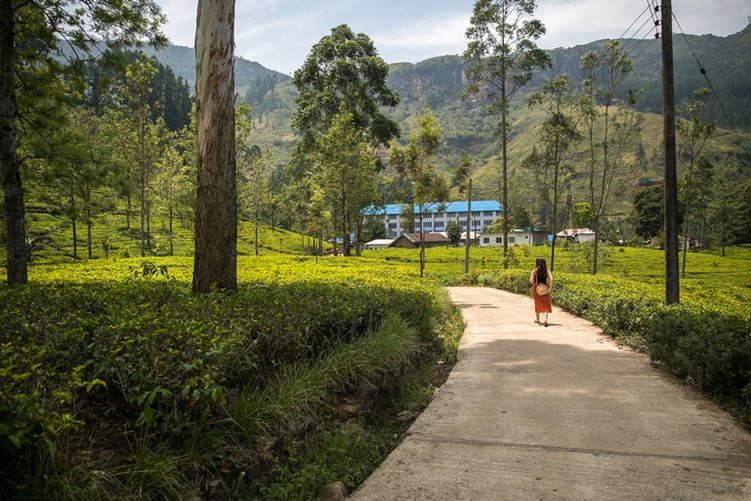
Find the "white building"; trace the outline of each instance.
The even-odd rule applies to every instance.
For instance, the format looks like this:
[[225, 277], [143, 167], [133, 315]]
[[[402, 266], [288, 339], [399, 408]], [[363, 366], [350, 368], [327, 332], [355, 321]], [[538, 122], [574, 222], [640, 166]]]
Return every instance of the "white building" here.
[[573, 243], [579, 243], [591, 241], [594, 241], [595, 237], [595, 231], [585, 228], [579, 229], [567, 229], [563, 230], [557, 234], [557, 239], [567, 240]]
[[386, 248], [390, 246], [394, 241], [393, 239], [375, 239], [364, 244], [364, 249], [369, 250], [376, 250]]
[[[432, 204], [423, 214], [423, 233], [444, 233], [449, 222], [453, 221], [459, 224], [464, 233], [467, 229], [467, 214], [468, 202], [448, 202], [443, 209], [437, 204]], [[404, 206], [400, 204], [387, 204], [386, 206], [377, 208], [373, 207], [367, 209], [362, 213], [369, 218], [382, 218], [388, 237], [394, 239], [407, 232], [419, 232], [419, 208], [415, 205], [413, 209], [414, 223], [414, 228], [402, 227], [403, 219], [402, 215]], [[495, 220], [502, 216], [502, 208], [500, 202], [489, 200], [472, 201], [470, 209], [470, 233], [477, 233], [486, 227], [492, 225]]]
[[[513, 229], [508, 232], [508, 246], [531, 245], [544, 245], [545, 234], [532, 228], [525, 228], [523, 229]], [[481, 247], [503, 246], [503, 232], [484, 232], [479, 235], [478, 244]]]

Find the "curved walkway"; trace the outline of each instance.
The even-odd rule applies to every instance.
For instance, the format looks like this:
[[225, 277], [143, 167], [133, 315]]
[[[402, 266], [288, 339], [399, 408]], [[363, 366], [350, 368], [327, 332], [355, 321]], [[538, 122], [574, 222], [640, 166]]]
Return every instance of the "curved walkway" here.
[[457, 365], [430, 405], [412, 425], [405, 440], [349, 499], [358, 500], [635, 500], [651, 499], [700, 500], [751, 499], [751, 436], [724, 413], [691, 388], [651, 367], [647, 356], [620, 349], [590, 323], [554, 308], [548, 328], [535, 324], [532, 298], [486, 288], [457, 287], [448, 289], [454, 302], [462, 309], [467, 327], [460, 345]]

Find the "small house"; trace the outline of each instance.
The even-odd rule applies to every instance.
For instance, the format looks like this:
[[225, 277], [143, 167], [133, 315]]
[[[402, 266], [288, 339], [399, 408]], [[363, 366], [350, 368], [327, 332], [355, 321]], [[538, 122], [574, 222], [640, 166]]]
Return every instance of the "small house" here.
[[376, 239], [368, 242], [364, 244], [363, 248], [367, 250], [374, 250], [383, 249], [389, 247], [393, 243], [394, 239]]
[[[545, 236], [543, 232], [530, 228], [525, 228], [521, 229], [513, 229], [508, 232], [508, 245], [512, 246], [529, 245], [543, 245]], [[503, 232], [484, 232], [479, 235], [478, 244], [481, 247], [503, 246]]]
[[[391, 242], [389, 247], [396, 248], [419, 248], [420, 244], [420, 233], [404, 233]], [[423, 244], [425, 248], [431, 247], [446, 246], [450, 245], [450, 240], [444, 233], [425, 233], [423, 236]]]
[[585, 228], [581, 229], [567, 229], [563, 230], [557, 234], [557, 238], [561, 240], [566, 240], [572, 243], [581, 243], [595, 240], [595, 231]]

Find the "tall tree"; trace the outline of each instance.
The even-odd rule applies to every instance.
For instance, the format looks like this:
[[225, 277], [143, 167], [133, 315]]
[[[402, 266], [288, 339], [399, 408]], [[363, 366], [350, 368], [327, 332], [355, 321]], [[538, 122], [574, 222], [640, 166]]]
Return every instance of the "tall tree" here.
[[[469, 274], [470, 250], [472, 239], [470, 236], [471, 227], [470, 223], [471, 213], [472, 187], [472, 166], [471, 161], [468, 156], [463, 156], [458, 167], [454, 170], [454, 180], [459, 186], [459, 193], [466, 193], [467, 199], [467, 235], [465, 239], [464, 273]], [[456, 245], [460, 238], [454, 241], [448, 228], [446, 228], [447, 233], [451, 241], [452, 245]]]
[[214, 287], [230, 290], [237, 290], [237, 216], [234, 93], [234, 32], [235, 0], [198, 0], [197, 23], [195, 38], [197, 123], [198, 141], [198, 168], [195, 219], [195, 256], [192, 288], [194, 292], [209, 292]]
[[341, 104], [352, 116], [356, 128], [363, 130], [370, 145], [384, 145], [399, 134], [398, 124], [381, 113], [382, 107], [395, 107], [399, 102], [398, 93], [387, 86], [389, 67], [379, 56], [370, 38], [364, 34], [354, 34], [346, 24], [332, 28], [330, 35], [324, 37], [314, 46], [301, 68], [294, 72], [293, 82], [298, 91], [295, 110], [292, 117], [292, 124], [303, 136], [302, 148], [307, 151], [315, 146], [317, 134], [326, 132], [334, 119], [340, 112]]
[[[408, 204], [408, 217], [414, 222], [413, 206], [417, 206], [420, 241], [420, 276], [423, 276], [425, 264], [424, 230], [423, 221], [426, 214], [432, 211], [441, 212], [449, 197], [449, 189], [448, 182], [436, 169], [435, 165], [430, 163], [431, 158], [441, 145], [442, 138], [440, 128], [430, 109], [426, 109], [423, 116], [420, 120], [420, 128], [410, 136], [408, 144], [401, 146], [394, 141], [389, 151], [389, 162], [396, 167], [400, 175], [411, 181], [412, 189], [412, 203]], [[467, 227], [467, 239], [471, 229]]]
[[[293, 159], [288, 169], [289, 184], [300, 184], [299, 180], [314, 169], [312, 162], [321, 143], [318, 136], [327, 133], [333, 121], [343, 109], [352, 116], [354, 127], [361, 132], [368, 144], [374, 148], [387, 144], [392, 139], [399, 136], [399, 126], [383, 114], [382, 109], [396, 106], [399, 102], [399, 94], [387, 86], [389, 67], [379, 56], [370, 38], [364, 34], [356, 34], [346, 25], [339, 25], [314, 45], [303, 66], [294, 72], [293, 83], [297, 89], [296, 106], [292, 116], [292, 125], [301, 136], [293, 152]], [[307, 207], [313, 192], [309, 183], [293, 191], [298, 206]], [[342, 216], [335, 211], [331, 213], [334, 220]]]
[[700, 87], [694, 91], [691, 99], [685, 103], [684, 118], [676, 119], [677, 157], [686, 167], [683, 186], [684, 210], [683, 218], [684, 228], [684, 242], [682, 252], [681, 277], [685, 277], [687, 252], [691, 238], [692, 209], [698, 204], [695, 202], [705, 198], [710, 185], [711, 167], [707, 169], [699, 168], [702, 166], [706, 167], [706, 163], [699, 164], [698, 159], [707, 143], [714, 134], [716, 125], [701, 120], [700, 113], [704, 106], [704, 98], [712, 91], [708, 88]]
[[73, 234], [73, 257], [78, 260], [78, 231], [79, 223], [84, 222], [86, 229], [87, 254], [89, 259], [93, 258], [92, 229], [95, 217], [99, 213], [113, 208], [113, 194], [109, 188], [111, 182], [110, 145], [106, 138], [104, 123], [100, 117], [95, 116], [92, 110], [81, 107], [73, 107], [68, 110], [68, 117], [54, 136], [46, 140], [55, 152], [54, 156], [50, 155], [37, 167], [29, 169], [29, 176], [38, 176], [37, 181], [43, 188], [29, 191], [30, 199], [41, 201], [68, 218]]
[[508, 157], [507, 144], [509, 132], [508, 116], [510, 99], [518, 90], [531, 81], [534, 69], [551, 67], [551, 57], [543, 50], [538, 48], [534, 42], [547, 32], [543, 23], [535, 19], [528, 19], [534, 12], [536, 5], [535, 0], [477, 0], [474, 5], [473, 12], [466, 34], [469, 42], [463, 56], [468, 65], [465, 72], [470, 82], [465, 91], [465, 95], [485, 93], [490, 102], [489, 113], [500, 115], [500, 132], [502, 159], [501, 189], [502, 189], [504, 268], [508, 268]]
[[313, 173], [330, 204], [331, 213], [337, 216], [343, 244], [343, 252], [345, 256], [351, 255], [351, 235], [360, 228], [361, 211], [374, 203], [376, 196], [376, 172], [374, 159], [370, 156], [363, 132], [356, 127], [353, 116], [342, 103], [339, 116], [335, 117], [327, 132], [319, 136], [316, 154], [316, 168]]
[[313, 248], [316, 250], [317, 255], [323, 252], [324, 235], [330, 229], [331, 223], [331, 212], [327, 209], [327, 205], [325, 193], [321, 188], [314, 184], [309, 199], [309, 203], [305, 209], [307, 222], [306, 229], [309, 235], [313, 236], [314, 240]]
[[243, 101], [235, 109], [236, 131], [236, 152], [238, 168], [238, 179], [241, 183], [238, 192], [240, 209], [241, 213], [249, 213], [254, 222], [255, 237], [254, 239], [255, 255], [259, 256], [259, 228], [262, 208], [269, 198], [268, 176], [266, 171], [270, 162], [269, 155], [263, 153], [259, 146], [249, 143], [249, 138], [252, 128], [252, 115], [250, 105]]
[[555, 257], [555, 246], [557, 231], [559, 201], [565, 178], [572, 174], [573, 169], [565, 164], [565, 160], [575, 145], [583, 139], [575, 119], [576, 101], [567, 76], [561, 75], [544, 81], [542, 92], [533, 93], [528, 100], [529, 105], [543, 110], [545, 115], [539, 136], [539, 147], [524, 162], [532, 167], [539, 185], [551, 190], [553, 194], [552, 209], [552, 232], [554, 236], [551, 247], [550, 270], [554, 269]]
[[[0, 0], [0, 168], [5, 202], [7, 247], [7, 282], [12, 283], [26, 283], [28, 279], [25, 221], [25, 209], [16, 134], [19, 117], [18, 104], [19, 93], [25, 93], [24, 80], [16, 79], [20, 67], [44, 68], [60, 78], [67, 77], [70, 66], [65, 64], [66, 53], [62, 49], [62, 39], [85, 52], [95, 42], [103, 41], [110, 45], [131, 44], [145, 38], [159, 47], [167, 41], [158, 29], [164, 18], [157, 3], [152, 0], [135, 0], [127, 2], [114, 2], [106, 0], [45, 0], [33, 2], [20, 2], [13, 0]], [[49, 101], [40, 99], [37, 105], [49, 106]]]
[[646, 242], [661, 234], [664, 234], [664, 186], [660, 185], [655, 185], [641, 189], [634, 194], [632, 205], [632, 211], [629, 218], [634, 228], [634, 232]]
[[[633, 63], [618, 40], [606, 43], [602, 52], [590, 51], [581, 58], [580, 65], [583, 72], [581, 110], [581, 116], [586, 130], [587, 152], [588, 159], [587, 164], [588, 200], [592, 208], [595, 234], [592, 274], [597, 274], [599, 232], [601, 223], [611, 204], [611, 195], [619, 180], [624, 182], [631, 177], [627, 169], [630, 165], [629, 150], [637, 145], [644, 117], [623, 106], [616, 106], [616, 88], [633, 69]], [[635, 103], [635, 92], [628, 90], [628, 104]]]
[[[151, 104], [149, 98], [152, 91], [152, 82], [157, 73], [155, 58], [148, 58], [142, 51], [136, 60], [127, 67], [125, 81], [120, 90], [124, 102], [123, 109], [128, 127], [128, 144], [126, 145], [131, 161], [129, 165], [136, 167], [135, 176], [139, 194], [140, 210], [140, 257], [145, 257], [146, 253], [147, 225], [149, 202], [147, 196], [147, 189], [155, 157], [155, 147], [156, 139], [154, 125], [152, 118], [152, 108], [161, 106], [159, 102]], [[129, 197], [128, 202], [128, 213], [131, 209], [131, 202]]]
[[186, 167], [173, 139], [171, 143], [167, 145], [156, 165], [154, 183], [154, 189], [160, 194], [156, 198], [157, 208], [167, 220], [168, 226], [169, 256], [174, 255], [175, 220], [181, 208], [181, 199], [185, 197], [186, 192], [194, 187], [188, 178]]
[[739, 170], [737, 166], [724, 162], [719, 162], [716, 167], [713, 178], [711, 199], [709, 205], [709, 217], [711, 229], [711, 237], [720, 248], [722, 257], [724, 256], [726, 247], [735, 243], [736, 235], [744, 221], [742, 216], [743, 208], [742, 197], [744, 193], [743, 184], [739, 182]]

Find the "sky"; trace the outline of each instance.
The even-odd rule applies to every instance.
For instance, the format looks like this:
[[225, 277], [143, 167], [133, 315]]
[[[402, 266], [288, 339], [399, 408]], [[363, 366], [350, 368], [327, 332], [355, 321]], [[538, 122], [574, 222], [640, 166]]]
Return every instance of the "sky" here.
[[[408, 62], [415, 63], [435, 56], [462, 54], [468, 45], [465, 35], [475, 0], [236, 0], [235, 41], [235, 55], [257, 62], [267, 68], [290, 75], [303, 64], [313, 46], [336, 26], [346, 24], [356, 33], [363, 33], [369, 36], [380, 56], [387, 63]], [[542, 48], [570, 47], [606, 38], [655, 38], [650, 5], [661, 4], [658, 0], [538, 0], [534, 17], [545, 24], [548, 33], [536, 42]], [[726, 36], [744, 30], [751, 16], [751, 3], [747, 0], [673, 0], [674, 33]], [[197, 0], [156, 0], [168, 18], [164, 31], [172, 44], [193, 47], [195, 29]]]

